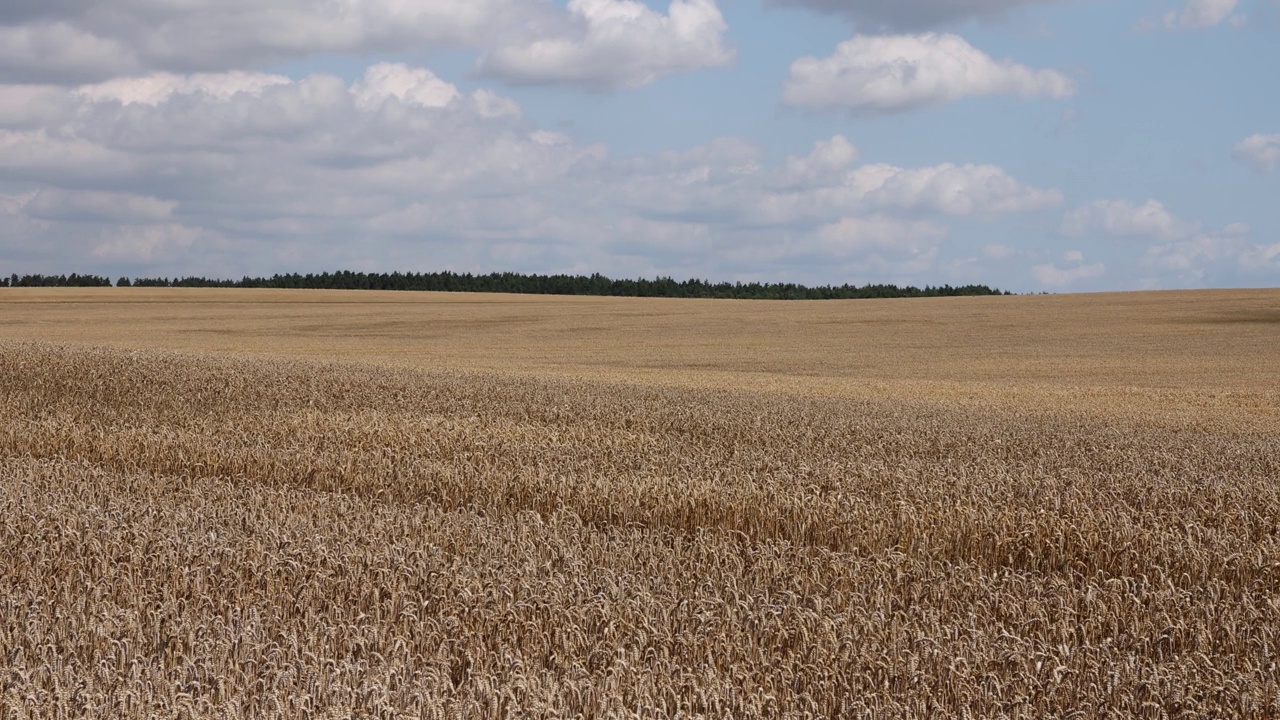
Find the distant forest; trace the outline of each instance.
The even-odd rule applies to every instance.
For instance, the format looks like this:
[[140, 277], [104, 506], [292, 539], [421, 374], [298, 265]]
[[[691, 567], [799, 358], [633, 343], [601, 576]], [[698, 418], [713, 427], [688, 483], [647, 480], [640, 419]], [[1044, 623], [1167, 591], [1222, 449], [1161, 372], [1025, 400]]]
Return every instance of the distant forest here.
[[[842, 299], [1011, 295], [983, 285], [913, 287], [884, 284], [825, 286], [810, 287], [793, 283], [725, 282], [714, 283], [697, 279], [678, 281], [668, 277], [653, 279], [611, 279], [599, 274], [589, 276], [524, 274], [507, 272], [478, 275], [449, 272], [419, 273], [367, 273], [343, 271], [334, 273], [306, 274], [276, 274], [269, 278], [211, 279], [199, 277], [169, 278], [118, 278], [115, 287], [272, 288], [465, 292], [646, 297], [746, 299]], [[110, 287], [112, 283], [108, 277], [74, 274], [68, 275], [14, 275], [0, 279], [0, 287]]]

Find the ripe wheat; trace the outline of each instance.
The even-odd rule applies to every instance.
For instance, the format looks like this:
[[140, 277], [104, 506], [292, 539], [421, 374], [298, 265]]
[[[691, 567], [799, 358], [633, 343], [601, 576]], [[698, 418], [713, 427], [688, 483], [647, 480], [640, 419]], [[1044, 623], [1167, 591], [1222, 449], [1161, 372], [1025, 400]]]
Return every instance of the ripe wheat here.
[[1280, 717], [1280, 452], [1266, 415], [1217, 416], [1204, 423], [1126, 421], [1124, 413], [943, 400], [933, 389], [884, 395], [738, 388], [390, 366], [0, 341], [0, 718], [751, 717], [817, 718]]

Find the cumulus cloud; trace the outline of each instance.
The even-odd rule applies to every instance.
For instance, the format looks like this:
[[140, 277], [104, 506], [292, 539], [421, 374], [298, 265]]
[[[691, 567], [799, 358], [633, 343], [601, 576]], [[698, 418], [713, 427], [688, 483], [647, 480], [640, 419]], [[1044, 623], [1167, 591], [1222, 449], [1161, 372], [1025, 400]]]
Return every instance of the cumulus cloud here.
[[123, 77], [92, 85], [80, 86], [75, 93], [91, 101], [116, 101], [123, 105], [138, 104], [155, 106], [177, 95], [205, 94], [224, 101], [239, 93], [259, 95], [267, 88], [290, 84], [289, 78], [281, 75], [233, 71], [228, 73], [180, 75], [163, 72], [137, 77]]
[[939, 257], [950, 230], [935, 222], [900, 218], [884, 214], [842, 217], [814, 228], [774, 229], [763, 235], [746, 233], [741, 236], [751, 240], [717, 248], [720, 260], [740, 267], [747, 279], [774, 279], [791, 276], [797, 269], [810, 277], [817, 276], [828, 282], [874, 281], [897, 283], [921, 282], [920, 277], [932, 277], [945, 270]]
[[989, 19], [999, 17], [1020, 7], [1048, 4], [1061, 0], [773, 0], [774, 4], [804, 7], [825, 13], [844, 16], [871, 30], [917, 30], [947, 25], [974, 18]]
[[904, 208], [925, 206], [947, 214], [956, 215], [1021, 213], [1056, 207], [1064, 201], [1060, 191], [1027, 186], [1006, 174], [1004, 170], [996, 166], [967, 164], [960, 166], [947, 163], [938, 166], [914, 169], [908, 169], [882, 164], [864, 166], [849, 175], [848, 182], [854, 194], [877, 205]]
[[1061, 205], [1061, 192], [1025, 185], [994, 165], [942, 165], [919, 168], [905, 168], [887, 164], [856, 164], [857, 150], [841, 136], [837, 137], [817, 143], [807, 156], [791, 156], [775, 169], [763, 165], [758, 148], [740, 141], [723, 140], [687, 153], [669, 153], [638, 162], [630, 166], [630, 185], [644, 201], [641, 211], [668, 218], [712, 220], [759, 227], [785, 227], [806, 222], [824, 222], [852, 211], [868, 214], [882, 212], [986, 217], [1035, 211]]
[[251, 68], [266, 63], [326, 53], [384, 52], [421, 47], [481, 46], [507, 34], [517, 34], [555, 20], [551, 7], [522, 0], [417, 0], [371, 0], [334, 2], [327, 0], [275, 0], [269, 4], [247, 0], [186, 0], [180, 3], [158, 3], [153, 0], [84, 0], [22, 5], [26, 8], [0, 13], [0, 80], [31, 82], [41, 79], [61, 83], [92, 81], [159, 70], [183, 73]]
[[65, 173], [76, 171], [88, 182], [129, 172], [134, 160], [127, 155], [77, 136], [50, 131], [43, 127], [31, 129], [0, 129], [0, 169], [13, 181], [35, 181], [66, 182]]
[[919, 35], [857, 36], [838, 45], [834, 53], [826, 58], [804, 57], [792, 63], [784, 92], [784, 101], [791, 105], [817, 110], [844, 110], [856, 114], [881, 114], [907, 111], [973, 96], [1008, 95], [1065, 98], [1075, 94], [1076, 84], [1072, 79], [1054, 70], [1028, 68], [1009, 60], [996, 60], [956, 35], [928, 33]]
[[548, 36], [501, 45], [484, 56], [478, 65], [483, 74], [522, 84], [572, 84], [601, 89], [644, 86], [673, 73], [726, 65], [733, 60], [734, 52], [726, 47], [724, 37], [727, 27], [715, 0], [673, 0], [665, 16], [634, 0], [570, 0], [567, 7], [573, 22]]
[[68, 99], [62, 89], [55, 86], [30, 84], [26, 85], [0, 85], [0, 127], [18, 128], [23, 127], [35, 128], [56, 120], [66, 114], [69, 103]]
[[1052, 288], [1064, 288], [1078, 283], [1082, 281], [1102, 277], [1107, 270], [1102, 262], [1090, 264], [1086, 263], [1083, 253], [1079, 251], [1069, 251], [1063, 254], [1063, 260], [1068, 265], [1065, 267], [1050, 263], [1034, 265], [1031, 269], [1031, 274], [1034, 280], [1042, 286]]
[[857, 147], [842, 135], [836, 135], [829, 139], [815, 143], [812, 151], [806, 157], [791, 156], [786, 159], [781, 174], [780, 181], [787, 186], [799, 186], [803, 187], [826, 183], [837, 182], [854, 164], [860, 158], [860, 152]]
[[130, 42], [121, 38], [100, 35], [66, 22], [41, 22], [37, 24], [10, 26], [0, 25], [0, 81], [65, 81], [69, 79], [104, 78], [123, 73], [135, 72], [143, 68], [144, 62]]
[[673, 73], [728, 64], [735, 54], [725, 43], [726, 24], [714, 0], [673, 0], [665, 15], [636, 0], [570, 0], [566, 12], [552, 3], [529, 0], [340, 0], [277, 0], [267, 3], [245, 0], [186, 0], [180, 3], [158, 3], [152, 0], [84, 0], [23, 5], [0, 12], [0, 82], [75, 84], [165, 72], [183, 76], [204, 72], [205, 81], [229, 70], [252, 70], [266, 64], [330, 53], [377, 54], [468, 46], [488, 51], [480, 63], [481, 72], [517, 83], [566, 83], [604, 89], [639, 86]]
[[385, 102], [393, 100], [403, 104], [428, 108], [443, 108], [448, 106], [460, 96], [456, 87], [440, 79], [429, 70], [422, 68], [411, 68], [401, 64], [382, 63], [367, 69], [364, 78], [351, 88], [357, 106], [363, 110], [377, 109]]
[[1260, 172], [1271, 172], [1280, 166], [1280, 134], [1270, 135], [1256, 134], [1247, 138], [1235, 146], [1233, 154], [1236, 159], [1252, 167]]
[[1168, 29], [1196, 29], [1216, 26], [1228, 17], [1235, 9], [1238, 4], [1238, 0], [1188, 0], [1181, 11], [1170, 11], [1163, 18], [1163, 26]]
[[1280, 244], [1259, 244], [1248, 240], [1252, 229], [1243, 223], [1233, 223], [1215, 232], [1199, 233], [1189, 238], [1152, 246], [1145, 252], [1140, 263], [1143, 268], [1155, 271], [1175, 280], [1181, 285], [1199, 285], [1240, 276], [1252, 276], [1280, 271]]
[[818, 243], [814, 246], [825, 259], [836, 260], [857, 257], [862, 264], [874, 266], [882, 273], [912, 274], [929, 271], [938, 257], [940, 244], [948, 235], [946, 228], [931, 221], [908, 221], [879, 214], [866, 217], [846, 217], [820, 228], [817, 232]]
[[[51, 257], [93, 258], [104, 263], [173, 261], [192, 271], [213, 272], [220, 266], [204, 254], [216, 238], [222, 249], [240, 247], [266, 263], [280, 246], [302, 243], [316, 246], [304, 259], [314, 262], [362, 237], [389, 237], [372, 225], [373, 219], [419, 200], [441, 208], [457, 208], [467, 199], [514, 194], [564, 174], [568, 166], [601, 157], [601, 148], [547, 140], [522, 122], [517, 103], [488, 91], [463, 93], [425, 69], [379, 63], [350, 85], [332, 76], [316, 75], [297, 80], [243, 73], [191, 76], [153, 75], [67, 90], [50, 102], [62, 112], [45, 127], [0, 127], [0, 169], [8, 181], [33, 188], [10, 215], [22, 220], [22, 231], [9, 239], [35, 248], [48, 241]], [[455, 213], [456, 227], [423, 224], [409, 230], [423, 236], [466, 232], [466, 218]], [[353, 246], [348, 255], [366, 254]]]
[[1065, 235], [1077, 237], [1099, 232], [1113, 237], [1126, 238], [1148, 238], [1169, 240], [1187, 237], [1199, 231], [1199, 224], [1180, 219], [1171, 214], [1161, 202], [1150, 200], [1139, 206], [1127, 201], [1100, 200], [1066, 213], [1060, 226], [1060, 232]]
[[[0, 205], [0, 255], [13, 270], [45, 271], [65, 267], [67, 257], [115, 274], [256, 274], [283, 270], [429, 268], [468, 270], [591, 271], [630, 275], [640, 272], [739, 277], [761, 274], [836, 282], [931, 281], [948, 235], [948, 217], [985, 218], [1057, 206], [1060, 192], [1026, 185], [993, 165], [943, 165], [913, 168], [862, 162], [856, 145], [839, 135], [818, 142], [807, 152], [772, 162], [757, 144], [727, 137], [682, 151], [612, 157], [605, 148], [529, 122], [515, 101], [486, 89], [466, 93], [423, 68], [383, 63], [350, 82], [321, 73], [297, 79], [258, 73], [153, 74], [67, 89], [41, 88], [39, 114], [0, 115], [0, 166], [8, 194]], [[0, 96], [18, 91], [0, 86]]]
[[1250, 274], [1274, 273], [1280, 270], [1280, 243], [1266, 245], [1256, 244], [1247, 247], [1236, 257], [1240, 267]]

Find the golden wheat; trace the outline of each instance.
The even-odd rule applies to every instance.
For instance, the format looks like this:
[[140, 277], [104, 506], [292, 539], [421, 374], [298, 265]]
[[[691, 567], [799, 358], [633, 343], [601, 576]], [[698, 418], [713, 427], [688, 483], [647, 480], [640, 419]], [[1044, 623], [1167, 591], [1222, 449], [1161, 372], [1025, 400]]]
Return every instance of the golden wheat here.
[[1251, 392], [1219, 374], [1160, 389], [1139, 383], [1020, 390], [1066, 401], [1051, 407], [977, 397], [917, 381], [825, 392], [804, 377], [744, 389], [696, 373], [662, 382], [621, 374], [538, 372], [533, 360], [481, 373], [459, 367], [472, 342], [454, 340], [454, 359], [435, 368], [267, 357], [0, 341], [0, 718], [763, 717], [809, 718], [1280, 717], [1280, 454], [1266, 387]]

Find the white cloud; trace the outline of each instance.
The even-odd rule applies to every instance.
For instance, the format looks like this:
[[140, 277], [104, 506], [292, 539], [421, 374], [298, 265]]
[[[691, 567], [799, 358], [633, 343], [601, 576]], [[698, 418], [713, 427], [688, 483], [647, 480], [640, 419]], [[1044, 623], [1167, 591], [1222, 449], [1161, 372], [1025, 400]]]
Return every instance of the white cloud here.
[[0, 85], [0, 127], [21, 128], [36, 128], [66, 115], [69, 103], [60, 87], [46, 85]]
[[866, 217], [846, 217], [818, 229], [817, 235], [826, 254], [836, 257], [871, 254], [903, 257], [916, 262], [923, 260], [931, 261], [936, 256], [938, 243], [948, 236], [946, 228], [930, 221], [907, 221], [879, 214]]
[[861, 163], [858, 148], [842, 135], [816, 142], [808, 153], [770, 162], [761, 146], [725, 137], [685, 151], [611, 158], [605, 148], [529, 122], [514, 101], [487, 90], [465, 93], [422, 68], [378, 63], [351, 83], [322, 73], [297, 79], [242, 72], [191, 75], [155, 74], [64, 90], [41, 88], [46, 118], [33, 128], [31, 116], [0, 117], [0, 164], [9, 194], [0, 217], [0, 255], [9, 267], [41, 271], [71, 256], [115, 274], [238, 274], [296, 270], [426, 267], [468, 270], [570, 271], [575, 268], [625, 275], [641, 272], [723, 277], [760, 276], [834, 282], [936, 282], [949, 217], [985, 218], [1059, 205], [1061, 193], [1025, 185], [993, 165], [942, 165], [920, 168]]
[[1228, 17], [1235, 9], [1238, 4], [1238, 0], [1187, 0], [1182, 10], [1169, 12], [1163, 18], [1163, 26], [1168, 29], [1198, 29], [1216, 26]]
[[301, 58], [324, 53], [374, 53], [417, 48], [486, 45], [497, 38], [520, 33], [555, 20], [552, 6], [520, 0], [358, 0], [274, 0], [269, 3], [246, 0], [185, 0], [181, 2], [156, 2], [152, 0], [113, 0], [108, 12], [97, 2], [46, 3], [40, 12], [16, 13], [0, 29], [0, 80], [30, 82], [41, 78], [60, 83], [92, 81], [162, 70], [180, 73], [252, 68], [268, 62]]
[[948, 228], [933, 222], [905, 219], [877, 213], [871, 215], [842, 217], [812, 229], [796, 230], [773, 230], [755, 242], [726, 247], [720, 257], [722, 261], [740, 264], [751, 271], [741, 274], [756, 279], [776, 280], [800, 269], [833, 282], [869, 281], [899, 283], [921, 282], [922, 276], [934, 279], [938, 272], [941, 247], [949, 234]]
[[1230, 252], [1236, 244], [1236, 238], [1223, 235], [1204, 234], [1186, 240], [1152, 247], [1144, 255], [1143, 264], [1153, 268], [1192, 275], [1198, 279], [1202, 277], [1206, 266], [1219, 260]]
[[725, 46], [724, 37], [727, 27], [715, 0], [673, 0], [665, 16], [634, 0], [569, 0], [568, 7], [573, 23], [547, 36], [503, 44], [484, 56], [478, 65], [482, 73], [516, 83], [539, 84], [571, 84], [600, 89], [643, 86], [675, 73], [726, 65], [734, 59], [734, 52]]
[[1008, 175], [1001, 168], [991, 165], [971, 165], [957, 166], [949, 163], [933, 167], [908, 169], [881, 164], [863, 166], [850, 174], [848, 180], [856, 195], [879, 206], [905, 208], [927, 206], [940, 212], [956, 215], [1021, 213], [1055, 207], [1063, 202], [1062, 194], [1056, 190], [1047, 190], [1026, 186]]
[[86, 180], [129, 173], [134, 161], [127, 156], [75, 135], [49, 131], [44, 128], [9, 130], [0, 127], [0, 166], [12, 180], [66, 179], [64, 173], [76, 172]]
[[175, 224], [155, 224], [138, 226], [126, 225], [109, 228], [102, 231], [98, 243], [93, 246], [90, 253], [93, 258], [108, 262], [119, 262], [146, 263], [185, 251], [201, 240], [213, 239], [207, 231]]
[[[358, 107], [363, 110], [376, 110], [386, 101], [393, 99], [405, 104], [428, 108], [445, 108], [460, 96], [456, 87], [440, 79], [429, 70], [422, 68], [411, 68], [402, 64], [380, 63], [367, 69], [363, 79], [355, 84], [351, 89]], [[492, 102], [487, 95], [485, 103]]]
[[14, 195], [0, 194], [0, 215], [7, 216], [16, 216], [22, 214], [26, 206], [37, 193], [36, 191], [19, 195]]
[[1170, 214], [1163, 204], [1155, 200], [1150, 200], [1139, 206], [1127, 201], [1114, 201], [1100, 200], [1066, 213], [1060, 227], [1060, 232], [1068, 236], [1079, 237], [1095, 232], [1101, 232], [1109, 236], [1127, 238], [1142, 237], [1169, 240], [1187, 237], [1199, 231], [1199, 224], [1182, 220]]
[[228, 73], [181, 75], [163, 72], [137, 77], [122, 77], [96, 84], [83, 86], [77, 89], [77, 94], [93, 101], [115, 101], [124, 105], [137, 104], [156, 106], [177, 95], [188, 95], [202, 93], [221, 100], [228, 99], [241, 92], [260, 96], [265, 89], [290, 83], [289, 78], [279, 75], [233, 71]]
[[788, 104], [818, 110], [845, 110], [857, 114], [884, 114], [938, 105], [965, 97], [995, 95], [1041, 96], [1064, 99], [1074, 94], [1076, 83], [1058, 71], [1030, 68], [1008, 60], [996, 60], [974, 47], [957, 35], [929, 33], [918, 35], [873, 36], [859, 35], [838, 45], [834, 53], [827, 58], [805, 57], [792, 63], [783, 98]]
[[811, 222], [820, 223], [852, 213], [934, 214], [987, 217], [1040, 210], [1060, 205], [1063, 197], [1058, 190], [1038, 188], [1021, 183], [994, 165], [943, 165], [920, 168], [904, 168], [886, 164], [856, 164], [856, 148], [839, 136], [818, 144], [808, 156], [787, 158], [778, 168], [764, 166], [757, 148], [741, 141], [723, 140], [687, 153], [669, 153], [630, 166], [632, 196], [623, 200], [654, 217], [712, 220], [756, 227], [788, 227]]
[[1086, 264], [1083, 253], [1076, 251], [1069, 251], [1063, 254], [1063, 261], [1072, 264], [1067, 267], [1060, 267], [1055, 264], [1039, 264], [1031, 267], [1031, 274], [1034, 279], [1043, 286], [1053, 288], [1063, 288], [1087, 280], [1102, 277], [1106, 271], [1104, 263]]
[[1177, 280], [1182, 285], [1200, 285], [1230, 276], [1280, 272], [1280, 244], [1260, 245], [1247, 240], [1252, 228], [1244, 224], [1235, 223], [1215, 232], [1198, 234], [1189, 238], [1153, 246], [1146, 251], [1141, 260], [1142, 267], [1162, 273]]
[[[548, 136], [532, 136], [515, 102], [485, 90], [465, 95], [425, 70], [396, 65], [376, 65], [350, 86], [335, 77], [316, 75], [297, 80], [241, 73], [192, 76], [146, 76], [49, 94], [57, 111], [46, 127], [6, 129], [0, 121], [0, 167], [8, 183], [40, 190], [26, 194], [5, 229], [22, 226], [5, 239], [60, 264], [59, 257], [88, 258], [108, 264], [166, 264], [174, 272], [259, 271], [260, 266], [235, 266], [241, 256], [222, 257], [229, 246], [267, 262], [281, 247], [302, 245], [311, 249], [297, 255], [302, 263], [340, 262], [347, 267], [360, 257], [387, 257], [399, 235], [375, 227], [374, 219], [415, 202], [449, 210], [455, 226], [424, 222], [403, 232], [427, 239], [461, 235], [469, 218], [458, 209], [474, 198], [473, 217], [483, 218], [507, 212], [498, 200], [504, 195], [530, 192], [561, 177], [577, 162], [601, 158], [603, 150]], [[211, 258], [209, 238], [220, 238], [220, 257]]]
[[32, 217], [49, 220], [103, 222], [159, 221], [168, 218], [177, 206], [176, 202], [148, 196], [117, 192], [64, 190], [53, 188], [46, 188], [37, 192], [24, 207], [25, 212]]
[[982, 253], [984, 257], [993, 260], [1007, 260], [1016, 256], [1021, 253], [1015, 247], [1000, 243], [987, 243], [982, 248]]
[[786, 159], [780, 179], [782, 184], [788, 186], [811, 186], [818, 184], [837, 182], [856, 162], [860, 156], [858, 148], [840, 134], [826, 140], [817, 142], [808, 156], [790, 156]]
[[0, 81], [36, 82], [107, 78], [118, 74], [136, 72], [142, 69], [143, 63], [128, 40], [100, 35], [64, 22], [40, 22], [35, 24], [11, 26], [0, 25]]
[[373, 54], [466, 47], [488, 51], [479, 66], [484, 73], [521, 83], [564, 83], [606, 89], [645, 85], [669, 74], [728, 64], [735, 55], [725, 44], [727, 26], [715, 0], [673, 0], [665, 15], [636, 0], [569, 0], [567, 11], [543, 0], [366, 0], [186, 0], [166, 3], [153, 0], [113, 0], [109, 13], [97, 2], [48, 3], [28, 11], [0, 12], [0, 82], [70, 84], [110, 80], [122, 76], [151, 76], [164, 91], [164, 72], [199, 83], [231, 70], [251, 71], [266, 64], [328, 54]]
[[930, 272], [936, 265], [942, 241], [949, 235], [945, 227], [929, 221], [908, 221], [880, 214], [867, 217], [846, 217], [818, 229], [811, 252], [816, 251], [823, 262], [852, 261], [861, 273], [890, 278], [914, 277]]
[[811, 0], [773, 0], [775, 4], [800, 6], [827, 13], [842, 15], [871, 30], [894, 29], [916, 30], [950, 24], [973, 18], [995, 19], [1010, 11], [1021, 7], [1053, 3], [1061, 0]]
[[1280, 166], [1280, 134], [1270, 135], [1256, 134], [1247, 138], [1235, 146], [1233, 153], [1236, 159], [1247, 164], [1260, 172], [1271, 172]]
[[505, 97], [486, 89], [481, 89], [474, 92], [472, 96], [477, 109], [481, 116], [487, 119], [506, 117], [520, 118], [522, 111], [520, 105], [512, 99]]
[[1253, 245], [1244, 249], [1237, 257], [1238, 265], [1249, 274], [1272, 273], [1280, 272], [1280, 242], [1268, 245]]

